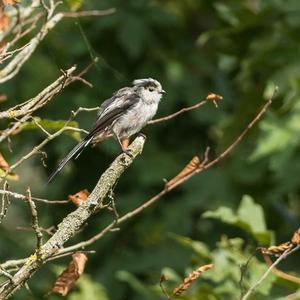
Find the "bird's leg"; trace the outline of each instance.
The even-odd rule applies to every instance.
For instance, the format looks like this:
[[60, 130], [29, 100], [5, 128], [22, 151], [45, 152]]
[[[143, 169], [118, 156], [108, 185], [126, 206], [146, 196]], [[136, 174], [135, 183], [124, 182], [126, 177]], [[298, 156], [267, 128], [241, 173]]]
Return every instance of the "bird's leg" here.
[[125, 151], [126, 151], [129, 145], [130, 141], [130, 139], [128, 138], [123, 138], [122, 140], [121, 138], [122, 150]]
[[130, 156], [132, 156], [132, 153], [131, 152], [129, 148], [128, 150], [129, 142], [130, 142], [129, 138], [120, 138], [118, 135], [117, 137], [118, 141], [121, 147], [123, 152]]

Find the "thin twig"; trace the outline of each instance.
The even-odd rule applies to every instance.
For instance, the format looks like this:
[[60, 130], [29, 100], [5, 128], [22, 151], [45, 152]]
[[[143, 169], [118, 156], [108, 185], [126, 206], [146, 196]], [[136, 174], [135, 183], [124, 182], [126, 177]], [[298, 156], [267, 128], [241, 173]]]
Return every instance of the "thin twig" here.
[[80, 17], [95, 16], [105, 16], [110, 15], [116, 12], [116, 9], [114, 8], [109, 8], [111, 9], [103, 10], [92, 10], [88, 11], [70, 12], [63, 12], [63, 16], [65, 17], [74, 18]]
[[27, 199], [31, 213], [32, 221], [32, 228], [34, 231], [36, 235], [37, 241], [37, 251], [36, 249], [37, 256], [40, 256], [43, 242], [43, 235], [41, 230], [39, 226], [38, 220], [38, 216], [36, 207], [34, 201], [32, 200], [30, 188], [28, 188], [27, 191], [28, 195]]
[[271, 96], [267, 102], [261, 108], [253, 119], [246, 127], [238, 137], [219, 155], [213, 160], [204, 164], [202, 164], [193, 172], [189, 174], [185, 177], [179, 180], [176, 184], [172, 186], [172, 189], [178, 185], [179, 185], [188, 180], [194, 175], [204, 171], [218, 163], [232, 152], [237, 145], [241, 142], [244, 137], [250, 130], [260, 120], [267, 110], [272, 103], [275, 96], [278, 90], [278, 87], [275, 87], [273, 92]]
[[0, 113], [0, 119], [5, 118], [14, 118], [21, 117], [21, 119], [17, 121], [14, 125], [8, 128], [1, 133], [0, 139], [0, 143], [2, 142], [11, 135], [16, 133], [20, 126], [30, 118], [33, 112], [47, 104], [54, 96], [60, 92], [63, 87], [74, 81], [75, 80], [71, 78], [71, 74], [75, 71], [76, 67], [75, 66], [65, 71], [64, 75], [60, 76], [57, 80], [47, 87], [35, 97], [25, 102], [23, 106], [16, 110], [12, 108], [6, 111]]
[[[51, 236], [56, 232], [57, 228], [54, 226], [50, 226], [52, 227], [46, 228], [39, 227], [40, 231], [43, 232], [47, 233], [50, 237]], [[34, 229], [31, 227], [17, 226], [16, 229], [22, 231], [31, 231]]]
[[[36, 202], [40, 202], [48, 204], [65, 204], [71, 202], [67, 200], [49, 200], [41, 198], [33, 197], [32, 196], [32, 200], [33, 200]], [[5, 195], [15, 197], [13, 198], [18, 199], [27, 200], [27, 196], [26, 196], [22, 194], [17, 193], [6, 190], [0, 190], [0, 195]]]
[[[273, 273], [277, 276], [284, 279], [285, 280], [290, 281], [299, 285], [300, 285], [300, 278], [284, 272], [276, 268], [273, 268]], [[264, 259], [266, 263], [269, 267], [271, 266], [273, 262], [272, 261], [268, 255], [263, 255]]]
[[45, 37], [51, 29], [53, 29], [58, 22], [63, 18], [63, 13], [57, 13], [54, 17], [51, 10], [51, 15], [47, 15], [47, 21], [42, 27], [35, 37], [32, 38], [25, 48], [24, 48], [0, 71], [0, 83], [4, 83], [12, 78], [17, 75], [24, 63], [29, 59], [40, 43]]
[[253, 294], [258, 287], [267, 277], [273, 269], [274, 268], [284, 259], [291, 254], [299, 249], [300, 249], [300, 243], [299, 245], [292, 249], [288, 249], [279, 256], [275, 261], [267, 270], [261, 277], [247, 292], [241, 299], [242, 300], [246, 300], [251, 296], [249, 295]]
[[13, 276], [8, 272], [2, 268], [1, 267], [0, 265], [0, 277], [1, 275], [6, 277], [10, 280], [12, 280]]
[[[0, 224], [2, 221], [6, 216], [8, 209], [9, 204], [10, 206], [10, 199], [8, 195], [9, 194], [2, 194], [1, 203], [0, 220]], [[7, 180], [6, 182], [5, 180], [3, 187], [5, 192], [7, 190], [8, 186]]]
[[169, 120], [178, 116], [179, 115], [192, 110], [197, 109], [204, 105], [209, 101], [205, 100], [202, 100], [202, 101], [194, 105], [189, 107], [183, 108], [180, 110], [174, 113], [167, 116], [152, 120], [147, 123], [151, 125], [154, 124], [155, 124]]
[[87, 112], [95, 110], [99, 108], [87, 108], [79, 107], [76, 111], [72, 111], [69, 120], [65, 123], [63, 127], [57, 131], [55, 133], [51, 134], [38, 145], [36, 146], [30, 151], [20, 159], [9, 167], [6, 171], [4, 177], [3, 175], [4, 178], [13, 170], [21, 164], [32, 156], [40, 152], [43, 147], [52, 140], [61, 135], [63, 132], [71, 130], [76, 131], [82, 131], [82, 129], [78, 129], [73, 127], [68, 126], [68, 125], [79, 113], [83, 111], [87, 111]]

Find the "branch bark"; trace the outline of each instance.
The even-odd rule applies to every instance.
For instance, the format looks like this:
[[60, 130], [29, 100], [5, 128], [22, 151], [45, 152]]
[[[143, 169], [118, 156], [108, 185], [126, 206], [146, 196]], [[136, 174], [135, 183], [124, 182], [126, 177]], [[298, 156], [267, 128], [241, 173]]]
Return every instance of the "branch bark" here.
[[0, 287], [0, 299], [6, 299], [14, 293], [19, 288], [24, 285], [27, 281], [40, 267], [48, 259], [57, 253], [71, 237], [73, 237], [85, 222], [90, 217], [99, 209], [103, 206], [103, 201], [108, 192], [113, 188], [115, 184], [126, 168], [130, 166], [135, 158], [142, 152], [145, 140], [145, 137], [139, 135], [132, 143], [129, 147], [130, 155], [123, 153], [117, 157], [111, 165], [101, 176], [94, 189], [86, 201], [73, 212], [68, 215], [58, 226], [58, 230], [56, 232], [41, 248], [40, 254], [39, 256], [35, 253], [29, 257], [17, 273], [9, 280]]

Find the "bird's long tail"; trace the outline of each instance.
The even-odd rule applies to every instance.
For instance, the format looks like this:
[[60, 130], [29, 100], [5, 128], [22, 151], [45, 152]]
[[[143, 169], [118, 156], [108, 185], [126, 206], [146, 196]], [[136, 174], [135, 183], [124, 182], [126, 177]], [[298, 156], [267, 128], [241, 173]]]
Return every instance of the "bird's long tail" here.
[[89, 145], [92, 139], [92, 137], [88, 139], [87, 140], [87, 137], [79, 143], [67, 154], [65, 158], [61, 160], [58, 166], [54, 172], [48, 177], [47, 183], [50, 183], [52, 180], [63, 168], [73, 157], [77, 158], [81, 153], [84, 149], [86, 147]]

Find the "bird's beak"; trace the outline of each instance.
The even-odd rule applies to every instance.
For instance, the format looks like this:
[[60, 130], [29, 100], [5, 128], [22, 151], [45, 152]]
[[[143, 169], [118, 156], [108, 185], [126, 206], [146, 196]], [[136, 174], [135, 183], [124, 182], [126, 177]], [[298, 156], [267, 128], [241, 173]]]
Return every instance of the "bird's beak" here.
[[161, 93], [162, 94], [166, 94], [166, 91], [165, 90], [161, 90], [160, 94]]

